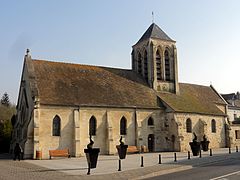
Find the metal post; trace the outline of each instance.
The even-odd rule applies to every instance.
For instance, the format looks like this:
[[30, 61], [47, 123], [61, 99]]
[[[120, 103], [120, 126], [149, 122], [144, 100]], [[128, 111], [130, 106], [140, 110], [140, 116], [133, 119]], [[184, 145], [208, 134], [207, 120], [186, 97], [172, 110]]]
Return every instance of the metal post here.
[[159, 164], [163, 163], [161, 161], [161, 154], [159, 154]]
[[121, 159], [119, 159], [119, 167], [118, 171], [121, 171]]
[[229, 154], [231, 154], [231, 147], [229, 147]]
[[238, 152], [238, 146], [236, 146], [236, 152]]
[[90, 163], [88, 163], [88, 170], [87, 175], [90, 175]]
[[201, 158], [202, 157], [201, 150], [200, 148], [199, 154], [199, 158]]
[[174, 155], [174, 162], [177, 162], [177, 157], [175, 152]]
[[141, 167], [144, 167], [143, 162], [143, 156], [141, 156]]
[[212, 149], [210, 149], [210, 156], [212, 156]]
[[190, 151], [188, 151], [188, 159], [190, 159]]

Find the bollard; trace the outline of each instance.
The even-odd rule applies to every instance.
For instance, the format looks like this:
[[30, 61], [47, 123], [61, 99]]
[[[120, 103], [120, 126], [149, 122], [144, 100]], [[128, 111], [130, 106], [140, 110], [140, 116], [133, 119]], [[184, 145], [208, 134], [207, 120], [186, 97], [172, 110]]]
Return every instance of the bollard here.
[[163, 163], [161, 161], [161, 154], [159, 154], [159, 164]]
[[190, 159], [190, 151], [188, 151], [188, 159]]
[[118, 171], [121, 171], [121, 159], [119, 159], [119, 167]]
[[201, 150], [200, 148], [199, 154], [199, 158], [201, 158], [202, 157]]
[[212, 149], [210, 149], [210, 156], [212, 156]]
[[144, 167], [143, 162], [143, 156], [141, 156], [141, 167]]
[[236, 146], [236, 152], [238, 152], [238, 146]]
[[174, 162], [177, 162], [177, 157], [175, 152], [174, 155]]
[[229, 147], [229, 154], [231, 154], [231, 147]]
[[90, 175], [90, 163], [88, 163], [88, 170], [87, 175]]

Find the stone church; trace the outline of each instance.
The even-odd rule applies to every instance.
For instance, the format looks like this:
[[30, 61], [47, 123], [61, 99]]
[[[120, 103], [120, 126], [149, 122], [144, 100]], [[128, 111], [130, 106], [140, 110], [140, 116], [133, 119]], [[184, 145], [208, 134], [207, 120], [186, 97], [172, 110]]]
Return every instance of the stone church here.
[[94, 142], [94, 147], [100, 147], [100, 154], [116, 154], [116, 147], [122, 135], [125, 144], [139, 147], [145, 146], [149, 152], [164, 151], [185, 151], [190, 150], [189, 144], [195, 132], [199, 141], [202, 140], [203, 135], [207, 135], [210, 142], [210, 148], [225, 147], [228, 143], [226, 128], [226, 102], [212, 86], [206, 86], [182, 83], [178, 83], [178, 67], [176, 41], [170, 38], [160, 27], [153, 23], [132, 48], [132, 69], [121, 69], [50, 61], [46, 60], [32, 59], [29, 52], [25, 55], [17, 106], [17, 112], [13, 135], [12, 146], [18, 141], [23, 148], [25, 158], [35, 158], [37, 149], [41, 151], [43, 158], [49, 158], [49, 150], [56, 149], [69, 149], [71, 155], [76, 157], [84, 155], [84, 149], [89, 142], [89, 136], [92, 135]]

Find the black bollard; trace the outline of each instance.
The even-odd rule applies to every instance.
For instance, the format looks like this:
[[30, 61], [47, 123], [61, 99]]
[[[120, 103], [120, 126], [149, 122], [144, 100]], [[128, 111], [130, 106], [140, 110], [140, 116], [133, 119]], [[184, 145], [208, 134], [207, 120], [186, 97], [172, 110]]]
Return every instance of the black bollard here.
[[231, 154], [231, 147], [229, 147], [229, 154]]
[[141, 167], [144, 167], [143, 162], [143, 156], [141, 156]]
[[202, 157], [201, 150], [200, 148], [199, 154], [199, 158], [201, 158]]
[[238, 146], [236, 146], [236, 152], [238, 152]]
[[87, 175], [90, 175], [90, 163], [88, 163], [88, 170]]
[[119, 159], [119, 167], [118, 171], [121, 171], [121, 159]]
[[190, 159], [190, 151], [188, 151], [188, 159]]
[[177, 157], [175, 152], [174, 155], [174, 162], [177, 162]]
[[212, 156], [212, 149], [210, 149], [210, 156]]
[[159, 164], [163, 163], [161, 161], [161, 154], [159, 154]]

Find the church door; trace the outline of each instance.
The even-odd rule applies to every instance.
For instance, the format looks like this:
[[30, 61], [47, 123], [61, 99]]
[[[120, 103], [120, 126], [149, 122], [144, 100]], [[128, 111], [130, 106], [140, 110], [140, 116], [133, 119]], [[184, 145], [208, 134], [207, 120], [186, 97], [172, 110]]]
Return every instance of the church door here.
[[154, 134], [149, 134], [148, 139], [148, 148], [149, 152], [153, 152], [154, 150]]

